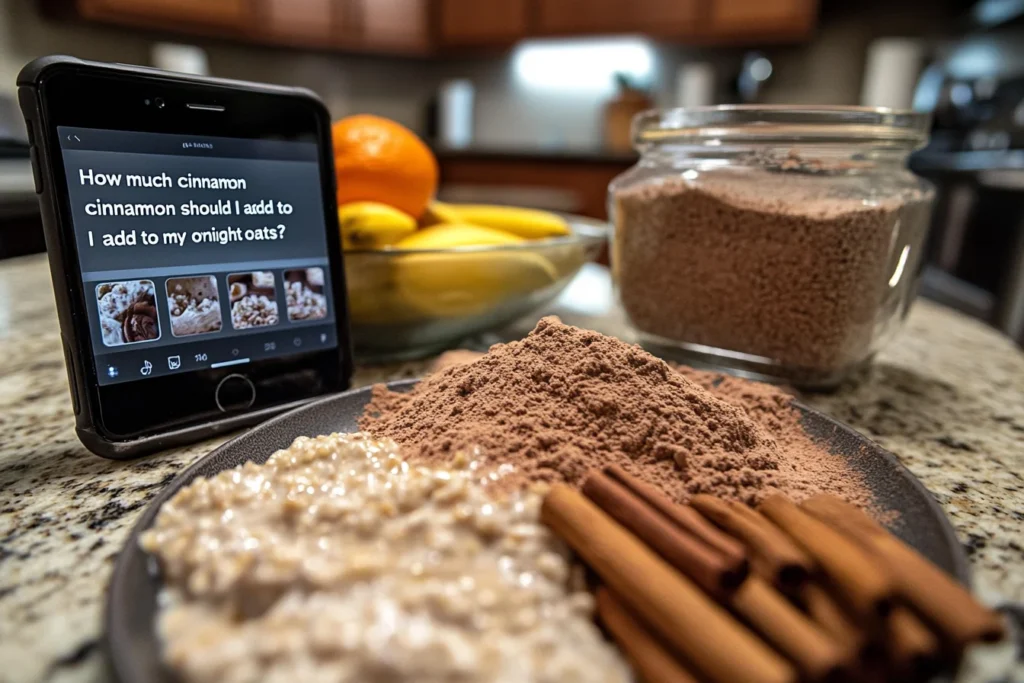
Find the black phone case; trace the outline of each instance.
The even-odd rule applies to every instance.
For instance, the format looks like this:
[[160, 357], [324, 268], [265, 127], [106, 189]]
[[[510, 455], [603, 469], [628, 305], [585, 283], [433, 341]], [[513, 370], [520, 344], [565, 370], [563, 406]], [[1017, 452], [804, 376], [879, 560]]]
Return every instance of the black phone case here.
[[[305, 98], [320, 109], [324, 118], [329, 116], [320, 98], [311, 90], [206, 77], [180, 75], [148, 67], [92, 62], [69, 56], [54, 55], [39, 58], [24, 66], [17, 78], [19, 105], [25, 118], [31, 145], [30, 152], [36, 190], [39, 197], [42, 221], [64, 352], [76, 421], [76, 434], [88, 450], [103, 457], [114, 459], [128, 459], [195, 442], [256, 423], [314, 400], [319, 396], [161, 433], [124, 441], [107, 439], [96, 427], [95, 417], [98, 411], [94, 395], [86, 384], [86, 361], [76, 351], [78, 344], [68, 344], [67, 336], [77, 336], [75, 312], [64, 266], [65, 250], [75, 248], [66, 242], [56, 207], [57, 198], [53, 196], [53, 170], [49, 163], [49, 141], [41, 122], [43, 110], [39, 92], [40, 81], [52, 70], [81, 68], [178, 80], [182, 82], [245, 88], [254, 91]], [[344, 347], [343, 388], [348, 386], [351, 374], [351, 348]], [[349, 344], [347, 320], [339, 319], [339, 344]]]

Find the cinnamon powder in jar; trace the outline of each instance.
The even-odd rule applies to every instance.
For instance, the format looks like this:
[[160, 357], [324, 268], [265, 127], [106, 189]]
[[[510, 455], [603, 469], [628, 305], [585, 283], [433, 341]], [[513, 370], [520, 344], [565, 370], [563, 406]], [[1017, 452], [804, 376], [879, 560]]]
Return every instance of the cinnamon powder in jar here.
[[633, 325], [647, 341], [658, 346], [694, 345], [767, 359], [766, 372], [805, 385], [831, 385], [871, 355], [884, 325], [910, 297], [920, 245], [927, 227], [928, 197], [914, 191], [883, 190], [875, 199], [853, 179], [834, 182], [825, 176], [850, 170], [812, 167], [798, 158], [790, 158], [771, 172], [709, 171], [692, 180], [679, 176], [641, 183], [615, 192], [615, 235], [612, 258], [620, 300]]

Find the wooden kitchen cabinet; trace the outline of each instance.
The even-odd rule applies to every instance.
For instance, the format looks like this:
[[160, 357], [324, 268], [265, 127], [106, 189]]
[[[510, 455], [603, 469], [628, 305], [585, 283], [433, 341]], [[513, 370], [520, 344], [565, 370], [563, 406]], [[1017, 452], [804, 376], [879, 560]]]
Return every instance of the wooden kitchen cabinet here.
[[360, 52], [375, 52], [391, 54], [423, 54], [430, 50], [429, 0], [258, 0], [264, 4], [260, 24], [260, 36], [272, 42], [300, 47], [331, 48]]
[[431, 48], [428, 6], [429, 0], [260, 0], [264, 5], [260, 28], [261, 34], [272, 42], [300, 47], [334, 48], [362, 52], [377, 52], [391, 54], [424, 54]]
[[74, 14], [87, 19], [167, 30], [188, 34], [212, 35], [294, 47], [394, 54], [427, 54], [432, 48], [431, 22], [432, 0], [39, 0], [43, 13], [59, 19]]
[[348, 4], [347, 16], [351, 17], [354, 42], [352, 46], [359, 50], [395, 54], [424, 54], [430, 51], [432, 46], [430, 22], [431, 0], [345, 0]]
[[344, 11], [344, 5], [336, 0], [261, 0], [260, 17], [255, 30], [263, 37], [272, 42], [300, 47], [329, 47], [344, 44], [344, 33], [348, 28], [349, 21]]
[[77, 10], [84, 18], [115, 21], [121, 23], [163, 27], [198, 29], [205, 33], [218, 31], [231, 33], [240, 32], [250, 25], [254, 10], [253, 0], [77, 0]]
[[536, 0], [537, 32], [546, 35], [568, 36], [586, 34], [618, 34], [639, 33], [666, 38], [690, 36], [699, 30], [700, 0]]
[[510, 45], [528, 35], [530, 31], [530, 9], [529, 0], [436, 0], [437, 24], [438, 39], [444, 46], [459, 47], [500, 46]]
[[75, 17], [189, 35], [207, 35], [256, 43], [357, 52], [422, 56], [488, 48], [504, 49], [530, 36], [566, 37], [633, 34], [706, 45], [806, 39], [811, 34], [817, 18], [818, 0], [35, 0], [44, 14], [57, 19]]
[[537, 4], [537, 31], [544, 34], [569, 35], [583, 33], [596, 33], [617, 31], [616, 27], [624, 13], [624, 4], [616, 0], [540, 0]]
[[769, 39], [786, 40], [805, 38], [813, 31], [817, 18], [818, 0], [711, 0], [707, 19], [706, 32], [711, 40], [765, 40]]

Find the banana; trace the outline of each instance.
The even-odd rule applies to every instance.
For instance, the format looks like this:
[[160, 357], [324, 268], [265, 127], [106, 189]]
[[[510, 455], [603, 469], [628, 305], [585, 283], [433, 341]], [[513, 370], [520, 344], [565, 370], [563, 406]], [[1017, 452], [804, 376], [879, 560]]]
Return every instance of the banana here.
[[444, 204], [445, 213], [454, 212], [462, 222], [505, 231], [527, 239], [540, 239], [548, 237], [562, 236], [570, 234], [568, 225], [563, 218], [553, 213], [540, 210], [505, 206], [470, 204]]
[[[478, 251], [439, 251], [435, 253], [410, 253], [394, 259], [394, 282], [399, 295], [414, 309], [427, 316], [441, 318], [481, 315], [496, 307], [551, 285], [559, 280], [559, 272], [550, 260], [530, 249], [498, 249]], [[467, 224], [445, 224], [423, 229], [395, 244], [396, 249], [421, 250], [442, 250], [463, 246], [512, 246], [527, 243], [523, 238], [498, 230]]]
[[449, 252], [403, 255], [396, 260], [394, 277], [397, 291], [408, 304], [423, 315], [435, 318], [451, 318], [485, 314], [499, 306], [512, 304], [516, 300], [552, 285], [558, 281], [559, 275], [554, 265], [543, 256], [532, 251], [516, 250], [498, 250], [479, 252]]
[[465, 246], [487, 246], [519, 244], [526, 240], [510, 233], [485, 227], [463, 223], [456, 224], [443, 224], [418, 230], [394, 244], [395, 248], [401, 250], [423, 250], [444, 249]]
[[440, 224], [453, 224], [463, 222], [453, 205], [437, 201], [431, 201], [423, 215], [420, 218], [420, 227], [429, 227]]
[[415, 218], [399, 210], [384, 204], [366, 201], [346, 203], [338, 208], [338, 216], [343, 245], [344, 249], [374, 249], [392, 245], [416, 231], [417, 225]]

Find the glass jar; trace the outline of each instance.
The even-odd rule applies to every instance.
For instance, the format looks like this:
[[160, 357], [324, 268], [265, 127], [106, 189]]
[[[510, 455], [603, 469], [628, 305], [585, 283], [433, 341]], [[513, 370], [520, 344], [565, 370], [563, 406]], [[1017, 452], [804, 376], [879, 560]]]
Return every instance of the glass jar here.
[[908, 154], [926, 142], [929, 120], [925, 114], [858, 107], [797, 107], [723, 106], [646, 112], [633, 119], [634, 145], [641, 154], [640, 162], [610, 183], [608, 208], [614, 223], [612, 263], [618, 296], [642, 344], [656, 354], [692, 364], [722, 368], [741, 375], [807, 387], [832, 387], [869, 359], [897, 330], [913, 297], [934, 194], [931, 185], [906, 170]]

